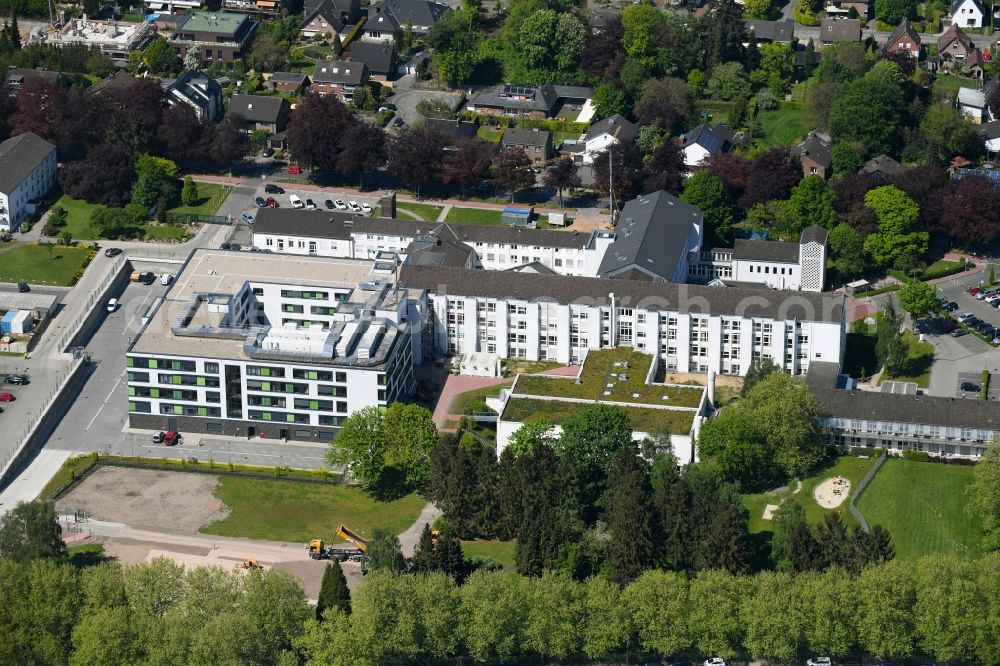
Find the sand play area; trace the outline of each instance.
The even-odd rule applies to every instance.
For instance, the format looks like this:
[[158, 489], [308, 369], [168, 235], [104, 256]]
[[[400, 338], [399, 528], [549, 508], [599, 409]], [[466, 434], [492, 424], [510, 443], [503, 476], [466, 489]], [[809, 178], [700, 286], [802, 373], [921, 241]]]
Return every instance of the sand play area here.
[[824, 509], [830, 509], [837, 508], [848, 498], [851, 485], [849, 480], [845, 478], [837, 476], [825, 480], [816, 487], [813, 492], [815, 501]]

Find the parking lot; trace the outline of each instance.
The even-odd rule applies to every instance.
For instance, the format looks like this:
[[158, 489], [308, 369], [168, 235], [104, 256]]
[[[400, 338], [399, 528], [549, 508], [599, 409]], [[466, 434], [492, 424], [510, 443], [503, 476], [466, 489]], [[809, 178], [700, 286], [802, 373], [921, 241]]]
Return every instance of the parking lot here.
[[953, 301], [958, 305], [958, 309], [952, 313], [953, 317], [964, 312], [969, 312], [981, 320], [990, 324], [995, 327], [1000, 327], [1000, 310], [983, 300], [978, 300], [967, 292], [969, 286], [956, 282], [937, 285], [939, 295]]
[[[957, 378], [955, 388], [955, 397], [971, 399], [979, 399], [979, 389], [982, 383], [982, 374], [971, 372], [959, 372]], [[988, 391], [988, 400], [1000, 400], [1000, 374], [991, 374]], [[970, 390], [963, 389], [963, 386], [967, 386], [965, 387]]]

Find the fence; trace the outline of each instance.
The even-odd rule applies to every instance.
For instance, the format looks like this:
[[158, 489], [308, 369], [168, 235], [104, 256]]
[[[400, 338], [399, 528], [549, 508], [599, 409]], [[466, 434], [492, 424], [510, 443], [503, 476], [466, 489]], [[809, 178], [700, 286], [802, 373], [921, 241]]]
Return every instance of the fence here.
[[867, 522], [856, 506], [857, 500], [886, 459], [887, 453], [883, 451], [877, 460], [857, 486], [855, 490], [852, 494], [849, 506], [850, 511], [866, 533], [870, 531]]
[[[81, 309], [73, 323], [59, 330], [65, 331], [58, 344], [58, 350], [66, 350], [84, 325], [86, 321], [93, 313], [95, 309], [99, 309], [104, 302], [107, 291], [118, 277], [125, 264], [126, 260], [124, 256], [119, 256], [114, 258], [106, 275], [102, 277], [98, 285], [93, 287], [85, 285], [88, 289], [86, 305]], [[83, 289], [76, 289], [73, 293], [74, 297], [82, 295]]]
[[166, 213], [165, 218], [167, 223], [178, 224], [188, 224], [198, 222], [213, 224], [230, 225], [234, 224], [231, 216], [204, 215], [198, 214], [184, 214]]

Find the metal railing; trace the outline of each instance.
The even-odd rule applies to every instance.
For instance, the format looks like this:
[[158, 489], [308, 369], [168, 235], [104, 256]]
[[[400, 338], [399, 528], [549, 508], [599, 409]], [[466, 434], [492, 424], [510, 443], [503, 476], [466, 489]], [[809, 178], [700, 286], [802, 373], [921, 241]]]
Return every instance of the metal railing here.
[[870, 529], [865, 519], [856, 506], [856, 502], [859, 498], [871, 480], [885, 461], [887, 457], [887, 451], [882, 453], [857, 486], [851, 497], [849, 505], [849, 510], [861, 526], [865, 533], [869, 533]]

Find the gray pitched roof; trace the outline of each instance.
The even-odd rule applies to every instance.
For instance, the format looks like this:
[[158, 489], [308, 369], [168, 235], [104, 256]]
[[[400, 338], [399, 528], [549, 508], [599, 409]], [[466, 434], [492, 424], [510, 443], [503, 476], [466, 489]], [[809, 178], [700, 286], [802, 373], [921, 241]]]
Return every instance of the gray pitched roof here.
[[588, 129], [583, 140], [588, 141], [604, 134], [608, 133], [615, 137], [620, 143], [627, 143], [635, 139], [638, 132], [638, 126], [619, 114], [615, 114], [591, 125]]
[[9, 194], [21, 184], [24, 180], [57, 147], [32, 132], [26, 132], [0, 143], [0, 192]]
[[821, 22], [820, 31], [820, 38], [823, 43], [831, 43], [843, 41], [860, 41], [861, 35], [861, 25], [859, 19], [841, 19], [823, 18]]
[[908, 37], [909, 41], [919, 47], [921, 43], [921, 39], [919, 35], [913, 28], [909, 19], [905, 19], [896, 29], [887, 41], [887, 46], [893, 45], [905, 36]]
[[344, 61], [319, 61], [316, 66], [313, 76], [313, 82], [319, 84], [339, 84], [360, 85], [368, 81], [369, 75], [367, 66], [364, 62]]
[[274, 82], [293, 83], [299, 84], [303, 83], [307, 80], [308, 76], [305, 72], [276, 72], [272, 74], [270, 81]]
[[290, 208], [262, 208], [257, 211], [254, 228], [254, 233], [280, 233], [292, 236], [339, 239], [349, 239], [352, 233], [365, 233], [404, 236], [416, 238], [436, 233], [441, 238], [469, 243], [475, 242], [515, 244], [577, 248], [587, 244], [589, 236], [573, 232], [510, 227], [506, 226], [442, 223], [374, 217], [362, 217], [340, 212], [295, 210]]
[[971, 39], [957, 24], [953, 23], [949, 28], [938, 37], [937, 41], [939, 53], [944, 51], [952, 41], [956, 41], [966, 50], [972, 49], [973, 43]]
[[717, 124], [712, 125], [706, 124], [700, 124], [682, 136], [680, 142], [681, 147], [693, 144], [700, 145], [710, 152], [727, 152], [732, 148], [733, 134], [725, 125]]
[[287, 107], [287, 101], [280, 97], [274, 96], [244, 95], [232, 95], [229, 106], [229, 113], [238, 115], [251, 122], [272, 123], [279, 121], [283, 108]]
[[981, 14], [985, 15], [986, 13], [984, 9], [982, 4], [977, 0], [952, 0], [951, 7], [951, 11], [954, 15], [960, 7], [966, 2], [971, 2], [974, 6]]
[[47, 80], [52, 83], [62, 85], [68, 85], [68, 81], [64, 75], [60, 72], [43, 69], [11, 68], [7, 72], [6, 79], [9, 84], [21, 84], [26, 80], [32, 78], [42, 78]]
[[879, 174], [887, 176], [896, 176], [901, 175], [907, 171], [899, 162], [888, 156], [883, 154], [869, 160], [862, 166], [861, 172], [869, 174]]
[[351, 62], [364, 62], [372, 74], [391, 74], [394, 68], [396, 56], [395, 47], [390, 43], [383, 43], [356, 41], [351, 44], [348, 50]]
[[789, 43], [793, 40], [794, 34], [794, 21], [788, 19], [779, 21], [763, 20], [755, 20], [751, 19], [745, 21], [748, 33], [752, 33], [756, 39], [762, 39], [777, 42], [782, 42]]
[[449, 8], [447, 5], [429, 0], [385, 0], [379, 7], [372, 6], [369, 10], [370, 17], [364, 26], [365, 31], [391, 32], [405, 25], [409, 19], [416, 33], [421, 34], [426, 31], [420, 26], [432, 27]]
[[143, 80], [132, 76], [124, 70], [119, 69], [87, 89], [87, 94], [97, 94], [106, 91], [114, 90], [121, 91], [128, 91]]
[[986, 140], [991, 140], [1000, 138], [1000, 121], [993, 121], [981, 124], [977, 128], [977, 132]]
[[1000, 430], [1000, 405], [994, 401], [984, 401], [924, 395], [913, 395], [813, 387], [812, 391], [824, 412], [831, 417], [872, 420], [952, 427], [961, 427]]
[[800, 243], [751, 239], [736, 239], [734, 246], [733, 255], [734, 259], [757, 261], [762, 261], [782, 263], [798, 263], [800, 252]]
[[800, 236], [800, 244], [805, 244], [811, 242], [817, 242], [825, 245], [828, 238], [828, 233], [826, 229], [817, 225], [808, 225], [802, 232]]
[[575, 99], [588, 99], [592, 97], [593, 92], [591, 88], [574, 86], [560, 86], [548, 84], [536, 87], [525, 87], [506, 84], [501, 84], [475, 94], [470, 102], [470, 106], [478, 106], [497, 107], [530, 111], [542, 111], [548, 114], [552, 112], [560, 100]]
[[599, 269], [599, 274], [606, 277], [634, 268], [665, 280], [672, 280], [685, 251], [687, 240], [693, 225], [703, 226], [703, 214], [695, 207], [664, 191], [659, 191], [648, 195], [638, 197], [627, 202], [620, 213], [615, 239], [606, 251]]
[[337, 7], [332, 0], [322, 0], [318, 4], [304, 11], [301, 26], [303, 28], [307, 27], [317, 16], [322, 16], [331, 27], [330, 33], [338, 33], [343, 29], [345, 24], [342, 18], [343, 10]]
[[817, 163], [825, 167], [829, 167], [832, 162], [832, 143], [827, 135], [814, 130], [800, 143], [794, 147], [793, 152], [801, 157], [808, 157]]
[[415, 265], [438, 267], [453, 267], [464, 268], [468, 264], [470, 256], [475, 252], [469, 245], [458, 241], [433, 236], [422, 239], [417, 239], [410, 245], [407, 261]]
[[551, 132], [544, 130], [540, 130], [529, 128], [520, 128], [512, 127], [505, 130], [502, 136], [501, 143], [502, 146], [543, 146], [548, 145], [551, 139]]
[[660, 311], [675, 311], [747, 317], [769, 317], [784, 321], [794, 319], [802, 321], [841, 322], [845, 300], [843, 295], [806, 292], [785, 292], [767, 289], [721, 288], [686, 284], [675, 284], [658, 281], [609, 280], [601, 278], [539, 274], [517, 271], [491, 271], [484, 280], [484, 272], [470, 269], [443, 268], [403, 265], [400, 270], [400, 283], [402, 287], [439, 291], [446, 287], [448, 295], [489, 298], [504, 298], [538, 302], [574, 303], [610, 306], [613, 291], [616, 307], [638, 307]]
[[461, 120], [463, 119], [453, 120], [449, 119], [427, 118], [424, 122], [424, 126], [429, 129], [453, 139], [466, 139], [475, 137], [477, 134], [477, 128], [475, 123]]

